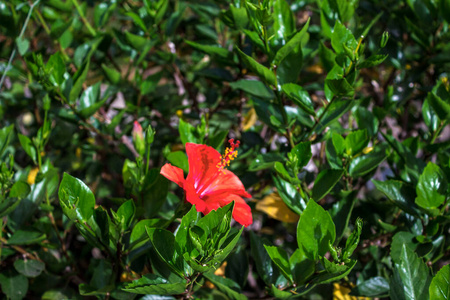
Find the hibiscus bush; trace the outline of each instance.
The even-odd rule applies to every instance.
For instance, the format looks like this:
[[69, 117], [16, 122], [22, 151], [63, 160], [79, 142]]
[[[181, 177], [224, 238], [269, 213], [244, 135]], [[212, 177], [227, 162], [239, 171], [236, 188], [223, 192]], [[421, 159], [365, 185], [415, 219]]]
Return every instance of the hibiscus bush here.
[[308, 1], [276, 0], [193, 1], [136, 0], [0, 0], [0, 289], [4, 299], [280, 299], [450, 299], [450, 215], [449, 211], [450, 179], [450, 93], [448, 77], [450, 68], [450, 0], [367, 1], [327, 0]]

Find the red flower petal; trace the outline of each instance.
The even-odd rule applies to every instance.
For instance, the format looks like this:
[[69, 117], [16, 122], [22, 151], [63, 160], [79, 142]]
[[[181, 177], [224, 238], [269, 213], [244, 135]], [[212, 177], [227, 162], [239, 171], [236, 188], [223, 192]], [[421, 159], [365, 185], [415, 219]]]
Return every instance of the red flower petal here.
[[206, 212], [206, 206], [205, 201], [199, 198], [194, 188], [194, 187], [189, 184], [185, 184], [184, 191], [185, 189], [186, 200], [193, 205], [196, 205], [196, 209], [198, 212], [202, 212], [205, 214], [206, 214], [210, 211]]
[[[235, 201], [234, 209], [232, 215], [232, 216], [237, 222], [246, 227], [252, 224], [253, 222], [251, 210], [250, 206], [245, 202], [245, 200], [240, 197], [236, 195], [231, 194], [220, 200], [220, 206], [224, 206], [228, 204], [233, 201]], [[208, 202], [207, 200], [207, 205], [209, 205]]]
[[201, 198], [208, 197], [222, 197], [222, 193], [230, 194], [234, 194], [251, 199], [251, 195], [245, 191], [245, 188], [239, 178], [235, 174], [228, 170], [224, 170], [224, 174], [221, 170], [212, 178], [210, 180], [207, 186], [206, 186], [201, 189], [197, 189], [198, 194]]
[[161, 168], [160, 174], [167, 178], [168, 179], [174, 182], [178, 185], [183, 188], [184, 186], [185, 179], [184, 178], [183, 170], [168, 163]]
[[220, 162], [221, 157], [220, 153], [213, 148], [209, 146], [200, 144], [186, 143], [186, 152], [188, 157], [189, 167], [189, 173], [186, 180], [192, 184], [197, 191], [198, 191], [204, 187], [209, 185], [209, 182], [218, 172], [217, 164]]

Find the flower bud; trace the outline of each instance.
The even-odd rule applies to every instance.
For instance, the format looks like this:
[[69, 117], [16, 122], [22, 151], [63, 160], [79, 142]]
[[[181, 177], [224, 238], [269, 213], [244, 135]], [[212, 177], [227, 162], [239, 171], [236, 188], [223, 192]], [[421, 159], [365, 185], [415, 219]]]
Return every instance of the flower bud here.
[[143, 130], [139, 122], [135, 121], [133, 125], [132, 136], [133, 138], [133, 142], [137, 152], [142, 156], [145, 154], [145, 145], [143, 133]]

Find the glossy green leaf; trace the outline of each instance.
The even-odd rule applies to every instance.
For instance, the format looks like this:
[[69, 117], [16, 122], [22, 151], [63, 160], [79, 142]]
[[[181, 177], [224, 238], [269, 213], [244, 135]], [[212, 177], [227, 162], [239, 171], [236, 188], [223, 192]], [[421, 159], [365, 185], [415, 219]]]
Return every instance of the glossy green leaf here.
[[302, 40], [304, 40], [309, 26], [310, 19], [308, 19], [308, 20], [301, 30], [296, 33], [285, 45], [278, 50], [274, 58], [272, 63], [277, 66], [294, 50], [297, 46], [302, 44]]
[[314, 108], [312, 102], [308, 93], [305, 89], [298, 85], [293, 83], [289, 83], [282, 85], [281, 88], [283, 91], [288, 97], [290, 99], [297, 105], [310, 115], [314, 116], [315, 114]]
[[340, 79], [326, 79], [325, 82], [328, 87], [333, 93], [335, 96], [340, 97], [349, 97], [353, 96], [354, 92], [354, 88], [349, 83], [346, 78], [342, 78]]
[[366, 130], [357, 130], [348, 134], [345, 140], [347, 152], [349, 155], [353, 156], [361, 152], [367, 145], [369, 141]]
[[385, 55], [380, 54], [376, 55], [373, 55], [366, 59], [362, 62], [358, 64], [357, 68], [359, 69], [366, 68], [370, 68], [378, 65], [382, 63], [388, 56], [389, 55]]
[[414, 202], [411, 200], [415, 198], [415, 193], [414, 188], [406, 183], [400, 181], [392, 180], [380, 181], [376, 180], [372, 180], [376, 188], [382, 192], [386, 195], [388, 199], [395, 203], [395, 204], [406, 212], [413, 215], [418, 215], [418, 209]]
[[344, 53], [344, 45], [351, 49], [352, 50], [356, 49], [357, 43], [357, 42], [351, 31], [344, 26], [340, 21], [336, 21], [332, 35], [331, 39], [331, 43], [333, 48], [336, 52], [337, 53]]
[[182, 258], [176, 251], [175, 246], [175, 239], [174, 235], [170, 232], [164, 229], [145, 227], [153, 246], [157, 252], [160, 258], [169, 265], [172, 270], [180, 276], [184, 276], [184, 266]]
[[26, 136], [19, 133], [18, 134], [19, 140], [22, 147], [25, 151], [29, 157], [31, 157], [34, 162], [37, 163], [37, 153], [36, 148], [31, 139]]
[[133, 200], [128, 200], [121, 205], [117, 211], [117, 215], [120, 221], [121, 226], [123, 231], [130, 227], [134, 217], [136, 208]]
[[73, 85], [70, 91], [69, 96], [69, 103], [74, 104], [77, 99], [82, 91], [83, 85], [85, 83], [87, 75], [89, 70], [90, 65], [88, 60], [83, 66], [81, 66], [79, 70], [74, 74], [73, 79]]
[[303, 199], [298, 191], [294, 185], [278, 177], [273, 177], [273, 180], [278, 192], [278, 193], [284, 202], [291, 210], [300, 215], [301, 215], [306, 207], [306, 199]]
[[50, 75], [55, 84], [59, 86], [64, 82], [64, 75], [66, 71], [66, 69], [64, 61], [59, 51], [51, 56], [50, 57], [46, 65], [46, 70]]
[[238, 89], [243, 91], [249, 94], [260, 98], [267, 99], [272, 99], [275, 97], [272, 91], [264, 85], [265, 84], [260, 81], [254, 80], [240, 80], [235, 82], [231, 82], [230, 85], [233, 89]]
[[94, 195], [90, 189], [80, 180], [64, 172], [63, 178], [60, 185], [58, 194], [63, 211], [67, 216], [70, 219], [74, 221], [77, 220], [84, 222], [87, 222], [91, 217], [93, 215], [95, 203], [95, 199]]
[[284, 276], [291, 282], [293, 282], [293, 279], [288, 255], [284, 249], [280, 247], [264, 245], [265, 248], [270, 257], [270, 258], [275, 264]]
[[12, 187], [11, 188], [9, 195], [9, 197], [22, 199], [26, 197], [31, 191], [30, 185], [27, 183], [23, 181], [16, 181]]
[[297, 285], [305, 283], [315, 272], [315, 262], [307, 258], [302, 248], [297, 248], [291, 256], [289, 260], [289, 263], [291, 267], [292, 277], [293, 275], [293, 280]]
[[328, 245], [333, 243], [336, 237], [335, 226], [331, 217], [327, 211], [326, 211], [318, 204], [314, 200], [310, 200], [306, 208], [300, 218], [297, 229], [297, 236], [298, 246], [302, 248], [305, 254], [310, 260], [315, 261], [321, 256], [323, 256], [328, 250]]
[[278, 274], [279, 274], [278, 269], [273, 266], [272, 261], [264, 246], [262, 239], [255, 234], [254, 232], [250, 232], [251, 256], [255, 263], [256, 270], [266, 284], [268, 285], [276, 282]]
[[160, 276], [153, 274], [147, 274], [143, 276], [143, 277], [128, 284], [123, 289], [123, 290], [131, 293], [140, 294], [173, 295], [180, 294], [184, 292], [187, 284], [186, 281], [173, 282], [169, 282], [164, 278]]
[[[396, 263], [395, 266], [401, 280], [403, 286], [396, 288], [401, 290], [405, 299], [429, 300], [429, 287], [431, 279], [429, 270], [425, 263], [410, 249], [405, 244], [402, 247], [400, 258], [400, 263]], [[391, 288], [392, 290], [392, 283]]]
[[0, 130], [0, 156], [1, 156], [8, 145], [13, 135], [13, 130], [14, 126], [12, 123], [10, 126], [4, 127]]
[[450, 299], [450, 265], [445, 265], [447, 266], [442, 267], [433, 278], [430, 284], [429, 291], [430, 299], [441, 300], [446, 300]]
[[359, 156], [353, 159], [350, 164], [348, 169], [350, 176], [355, 177], [362, 176], [368, 173], [378, 167], [378, 165], [382, 163], [388, 156], [386, 149], [383, 145], [377, 145], [373, 151], [367, 154]]
[[120, 82], [121, 78], [121, 76], [120, 72], [115, 69], [104, 64], [102, 64], [101, 67], [105, 75], [109, 82], [116, 85]]
[[368, 297], [374, 297], [388, 295], [390, 288], [389, 281], [383, 277], [377, 276], [368, 279], [359, 284], [351, 291], [350, 295]]
[[257, 61], [240, 50], [240, 49], [236, 48], [236, 50], [242, 60], [247, 66], [250, 69], [262, 80], [267, 84], [270, 85], [275, 86], [277, 85], [277, 81], [276, 77], [273, 72], [266, 67], [257, 62]]
[[435, 164], [430, 161], [420, 176], [418, 184], [416, 188], [417, 197], [414, 202], [421, 207], [428, 209], [438, 208], [445, 200], [447, 196], [447, 180], [445, 175], [443, 171]]
[[219, 46], [207, 45], [201, 44], [191, 41], [185, 40], [185, 43], [194, 48], [207, 54], [212, 55], [216, 55], [223, 58], [228, 58], [230, 54], [230, 52], [226, 49]]
[[312, 192], [312, 198], [316, 201], [318, 201], [325, 197], [339, 181], [342, 176], [343, 176], [344, 172], [343, 170], [338, 170], [328, 169], [320, 172], [316, 178]]

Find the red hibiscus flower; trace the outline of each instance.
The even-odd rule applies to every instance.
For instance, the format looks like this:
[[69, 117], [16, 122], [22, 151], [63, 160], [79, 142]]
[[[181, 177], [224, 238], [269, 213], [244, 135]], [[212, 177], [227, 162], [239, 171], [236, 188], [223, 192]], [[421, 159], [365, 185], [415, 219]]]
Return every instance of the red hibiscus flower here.
[[221, 156], [220, 153], [210, 146], [191, 143], [186, 143], [186, 152], [188, 157], [189, 167], [189, 173], [185, 180], [183, 170], [168, 163], [163, 166], [160, 173], [168, 179], [174, 182], [184, 189], [187, 201], [196, 206], [197, 211], [207, 214], [211, 211], [235, 201], [232, 217], [239, 223], [247, 227], [247, 226], [253, 223], [251, 209], [241, 197], [251, 198], [250, 194], [246, 192], [244, 186], [237, 176], [225, 168], [237, 155], [236, 148], [240, 145], [238, 140], [235, 144], [233, 139], [230, 140], [231, 148], [226, 149], [225, 155]]

